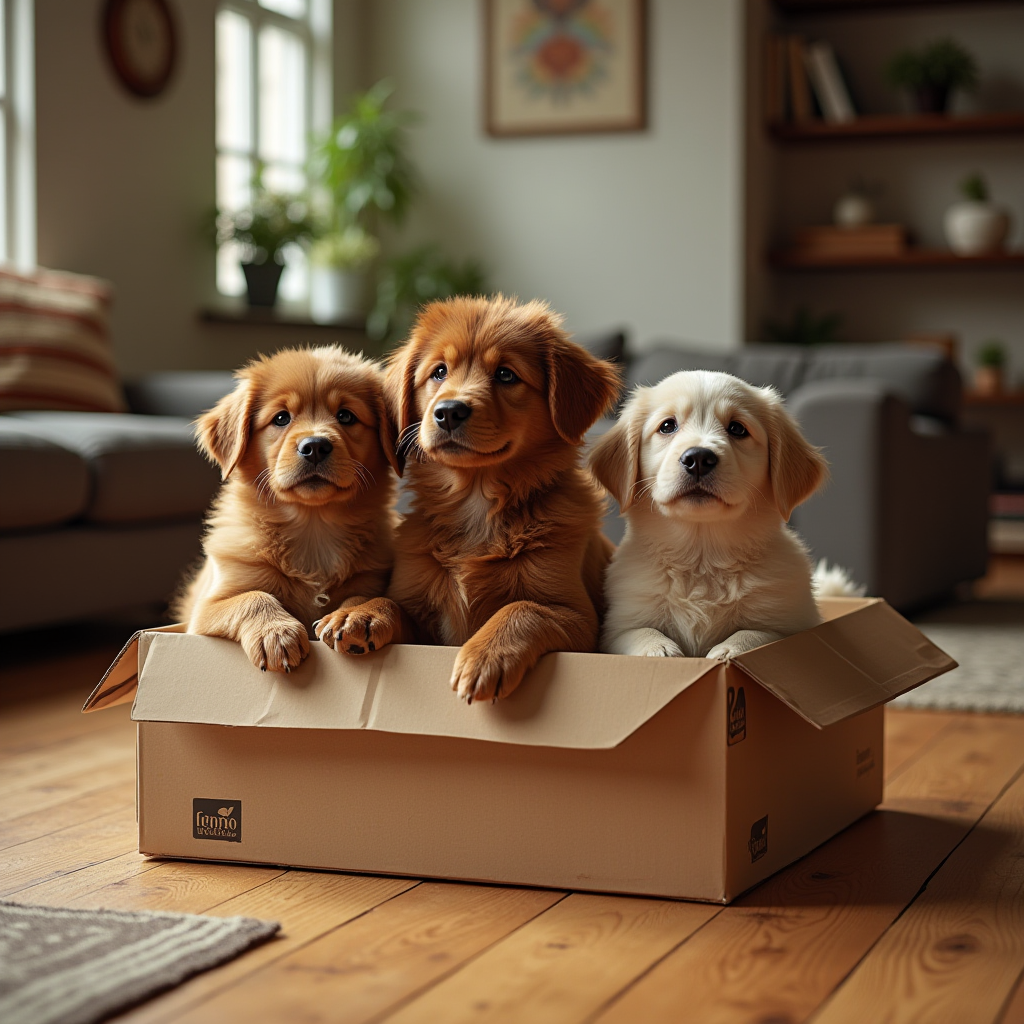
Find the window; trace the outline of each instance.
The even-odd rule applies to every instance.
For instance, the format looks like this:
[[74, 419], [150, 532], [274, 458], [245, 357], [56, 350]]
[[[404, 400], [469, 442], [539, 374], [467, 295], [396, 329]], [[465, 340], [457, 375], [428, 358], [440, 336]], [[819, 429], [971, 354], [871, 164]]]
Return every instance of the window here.
[[36, 259], [35, 208], [34, 70], [33, 0], [0, 0], [0, 139], [0, 260], [13, 262], [25, 269], [34, 266]]
[[[330, 0], [231, 0], [219, 6], [216, 23], [216, 184], [218, 208], [230, 211], [244, 207], [251, 199], [253, 177], [261, 167], [264, 186], [277, 191], [298, 192], [306, 188], [306, 161], [310, 132], [330, 126]], [[297, 249], [289, 252], [279, 291], [283, 299], [302, 302], [308, 298], [308, 270], [303, 254]], [[244, 292], [238, 246], [231, 243], [221, 246], [217, 263], [217, 291], [235, 296]]]

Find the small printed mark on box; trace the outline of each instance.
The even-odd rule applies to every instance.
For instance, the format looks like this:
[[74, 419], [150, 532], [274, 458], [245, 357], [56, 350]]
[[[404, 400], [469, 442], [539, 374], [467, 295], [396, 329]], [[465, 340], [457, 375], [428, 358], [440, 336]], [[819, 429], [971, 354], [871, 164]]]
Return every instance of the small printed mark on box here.
[[750, 839], [748, 843], [752, 863], [762, 858], [767, 853], [768, 845], [768, 815], [755, 821], [751, 827]]
[[198, 839], [242, 843], [242, 813], [241, 802], [237, 800], [221, 800], [193, 798], [193, 820], [192, 824], [193, 838]]
[[859, 778], [875, 767], [875, 762], [872, 748], [868, 747], [863, 750], [859, 749], [856, 750], [856, 777]]
[[731, 746], [744, 740], [746, 735], [746, 703], [744, 689], [741, 685], [737, 690], [730, 686], [727, 691], [727, 709], [728, 713], [727, 736], [727, 744]]

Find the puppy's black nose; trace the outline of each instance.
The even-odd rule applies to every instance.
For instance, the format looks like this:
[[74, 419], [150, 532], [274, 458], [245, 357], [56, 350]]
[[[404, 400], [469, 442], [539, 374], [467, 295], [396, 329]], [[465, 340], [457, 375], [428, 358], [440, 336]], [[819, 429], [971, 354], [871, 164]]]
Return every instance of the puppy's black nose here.
[[711, 472], [718, 463], [718, 456], [708, 448], [690, 448], [684, 452], [680, 459], [681, 464], [688, 474], [698, 478]]
[[433, 414], [437, 425], [443, 430], [450, 433], [463, 424], [471, 414], [472, 410], [466, 403], [456, 400], [445, 400], [437, 403]]
[[324, 460], [331, 453], [333, 446], [329, 439], [325, 437], [312, 436], [302, 439], [297, 446], [298, 454], [304, 459], [310, 462], [315, 466]]

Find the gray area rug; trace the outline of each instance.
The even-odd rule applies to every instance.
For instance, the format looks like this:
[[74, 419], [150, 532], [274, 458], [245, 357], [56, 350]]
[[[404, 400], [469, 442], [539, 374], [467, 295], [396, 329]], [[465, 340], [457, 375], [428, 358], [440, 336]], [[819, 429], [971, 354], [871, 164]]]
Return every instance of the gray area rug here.
[[988, 623], [961, 622], [916, 622], [917, 627], [959, 663], [958, 668], [923, 685], [891, 702], [897, 707], [958, 710], [984, 712], [1024, 713], [1024, 624], [1016, 622]]
[[241, 917], [222, 918], [183, 914], [49, 908], [0, 901], [0, 1022], [12, 1024], [90, 1024], [175, 985], [190, 976], [224, 962], [276, 934], [280, 924]]

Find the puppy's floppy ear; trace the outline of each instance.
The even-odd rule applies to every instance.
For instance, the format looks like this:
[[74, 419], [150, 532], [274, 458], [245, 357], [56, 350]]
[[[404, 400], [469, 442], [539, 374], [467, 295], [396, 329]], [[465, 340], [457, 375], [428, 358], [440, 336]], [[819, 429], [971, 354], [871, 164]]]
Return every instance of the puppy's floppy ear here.
[[418, 363], [419, 341], [414, 334], [406, 343], [392, 353], [388, 359], [383, 385], [383, 400], [391, 439], [389, 451], [394, 452], [394, 458], [388, 457], [399, 476], [403, 474], [407, 450], [415, 440], [416, 434], [414, 427], [418, 421], [415, 402], [415, 374]]
[[627, 404], [615, 426], [595, 443], [588, 458], [590, 468], [601, 484], [616, 498], [621, 511], [625, 512], [633, 504], [634, 494], [640, 475], [640, 452], [643, 412], [636, 398]]
[[777, 394], [770, 390], [769, 395], [770, 413], [768, 419], [769, 449], [769, 475], [775, 502], [783, 519], [788, 521], [793, 509], [811, 497], [828, 478], [828, 464], [820, 450], [807, 441], [793, 417], [786, 410]]
[[251, 379], [242, 375], [234, 390], [222, 399], [195, 422], [198, 447], [209, 459], [220, 466], [223, 480], [227, 480], [243, 457], [250, 437], [250, 422], [256, 403], [256, 389]]
[[559, 320], [546, 310], [535, 316], [535, 325], [530, 327], [544, 339], [550, 413], [556, 430], [563, 439], [571, 444], [579, 444], [586, 432], [617, 398], [621, 387], [620, 371], [609, 362], [597, 359], [580, 346], [570, 341], [559, 326]]
[[378, 427], [380, 443], [386, 458], [388, 462], [400, 477], [404, 467], [404, 459], [400, 458], [397, 449], [397, 436], [396, 425], [390, 414], [387, 403], [384, 396], [382, 384], [375, 396], [375, 409], [378, 421]]

